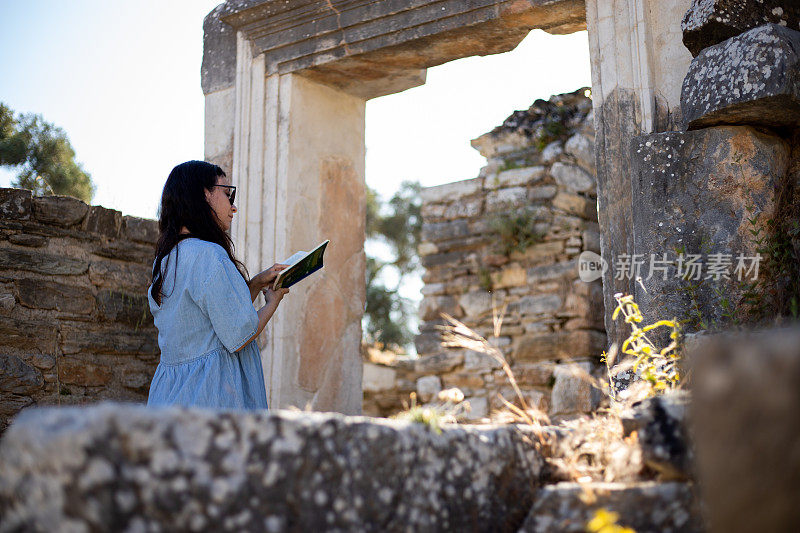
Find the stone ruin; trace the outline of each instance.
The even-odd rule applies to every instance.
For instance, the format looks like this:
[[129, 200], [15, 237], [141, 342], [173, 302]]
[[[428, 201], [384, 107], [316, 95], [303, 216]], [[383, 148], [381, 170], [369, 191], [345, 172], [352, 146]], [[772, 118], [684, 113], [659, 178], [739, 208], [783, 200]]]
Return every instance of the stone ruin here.
[[[747, 236], [776, 218], [793, 220], [798, 171], [800, 10], [794, 2], [771, 0], [529, 0], [500, 0], [416, 2], [229, 0], [207, 17], [203, 88], [206, 94], [207, 158], [222, 163], [253, 203], [244, 206], [235, 236], [248, 264], [260, 266], [318, 239], [323, 229], [344, 245], [331, 262], [333, 276], [306, 290], [292, 304], [291, 315], [301, 316], [311, 298], [340, 304], [341, 294], [350, 294], [348, 312], [320, 333], [310, 330], [323, 316], [310, 316], [304, 324], [275, 323], [263, 351], [272, 359], [268, 375], [275, 405], [309, 404], [314, 408], [348, 413], [359, 410], [361, 373], [357, 321], [363, 301], [363, 115], [365, 100], [423, 83], [426, 67], [468, 55], [494, 53], [512, 48], [533, 28], [559, 33], [588, 29], [591, 55], [598, 215], [601, 255], [613, 265], [614, 257], [685, 249], [702, 254], [759, 253], [759, 241]], [[88, 408], [25, 409], [0, 440], [0, 529], [152, 530], [453, 529], [583, 532], [595, 509], [619, 512], [619, 523], [639, 531], [794, 531], [798, 522], [800, 428], [796, 421], [800, 373], [800, 330], [788, 328], [690, 335], [683, 354], [694, 379], [690, 393], [653, 397], [619, 416], [618, 439], [602, 442], [604, 419], [587, 418], [547, 427], [518, 425], [446, 426], [439, 432], [420, 423], [279, 410], [251, 414], [104, 404]], [[670, 276], [618, 276], [609, 267], [602, 278], [608, 342], [619, 341], [628, 332], [610, 320], [615, 292], [633, 293], [650, 316], [681, 316], [697, 308], [709, 323], [725, 325], [720, 298], [735, 302], [748, 291], [725, 277], [694, 287], [688, 301], [672, 289]], [[341, 209], [321, 218], [322, 200], [333, 198]], [[309, 338], [312, 344], [294, 347], [292, 338]], [[34, 368], [34, 359], [16, 358]]]
[[[419, 358], [415, 360], [398, 358], [388, 363], [364, 362], [364, 413], [387, 416], [402, 410], [414, 391], [421, 404], [435, 398], [440, 389], [456, 387], [462, 390], [470, 404], [469, 420], [487, 419], [491, 411], [505, 408], [497, 394], [514, 403], [516, 396], [500, 363], [487, 354], [468, 349], [442, 347], [439, 327], [445, 323], [440, 313], [448, 313], [493, 343], [508, 361], [529, 405], [533, 405], [553, 417], [592, 412], [600, 399], [590, 385], [568, 369], [574, 363], [596, 375], [600, 356], [606, 347], [601, 281], [583, 282], [578, 277], [578, 256], [586, 249], [600, 254], [599, 228], [597, 222], [593, 115], [587, 88], [577, 91], [537, 101], [527, 110], [515, 112], [500, 126], [471, 142], [489, 161], [476, 178], [428, 188], [422, 191], [422, 241], [419, 251], [425, 271], [419, 315], [422, 322], [415, 343]], [[525, 213], [530, 242], [507, 251], [496, 228], [507, 217]], [[502, 327], [495, 337], [494, 320], [502, 313]]]
[[149, 311], [145, 292], [149, 284], [154, 247], [158, 236], [157, 221], [123, 215], [118, 211], [88, 204], [74, 198], [62, 196], [33, 197], [30, 191], [18, 189], [0, 189], [0, 433], [20, 409], [33, 405], [72, 405], [103, 400], [144, 401], [158, 360], [157, 333]]

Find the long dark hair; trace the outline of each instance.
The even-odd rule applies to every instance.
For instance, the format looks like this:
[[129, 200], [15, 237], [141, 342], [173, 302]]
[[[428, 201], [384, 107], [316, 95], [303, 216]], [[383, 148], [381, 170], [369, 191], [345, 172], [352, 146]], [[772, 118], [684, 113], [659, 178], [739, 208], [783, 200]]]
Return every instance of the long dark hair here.
[[[192, 160], [175, 166], [170, 173], [163, 189], [159, 211], [159, 229], [160, 233], [156, 248], [152, 279], [151, 297], [160, 305], [162, 296], [163, 278], [161, 271], [161, 262], [179, 242], [186, 238], [193, 237], [218, 244], [223, 248], [246, 282], [248, 277], [245, 266], [235, 258], [232, 239], [218, 224], [213, 210], [207, 201], [205, 191], [211, 191], [219, 178], [227, 175], [219, 166], [207, 162]], [[181, 228], [185, 226], [189, 230], [189, 234], [180, 234]], [[177, 249], [175, 259], [177, 264]]]

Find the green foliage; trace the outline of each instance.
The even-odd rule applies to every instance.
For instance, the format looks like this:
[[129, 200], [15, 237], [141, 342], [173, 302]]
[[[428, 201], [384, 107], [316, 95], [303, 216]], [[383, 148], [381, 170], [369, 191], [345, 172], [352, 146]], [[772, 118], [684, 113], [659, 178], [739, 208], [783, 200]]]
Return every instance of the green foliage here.
[[[633, 300], [633, 296], [619, 293], [614, 295], [618, 305], [612, 315], [612, 320], [616, 320], [621, 313], [625, 321], [631, 328], [631, 334], [623, 343], [620, 349], [621, 352], [634, 358], [633, 369], [651, 386], [654, 393], [659, 393], [677, 388], [680, 382], [680, 374], [678, 364], [680, 357], [678, 346], [678, 341], [680, 333], [678, 322], [674, 320], [661, 320], [649, 325], [640, 326], [643, 317], [638, 306]], [[669, 337], [671, 341], [666, 347], [660, 349], [648, 338], [647, 333], [660, 328], [670, 328], [671, 332]]]
[[489, 269], [482, 265], [479, 265], [477, 273], [480, 287], [484, 290], [488, 292], [492, 292], [494, 287], [491, 272]]
[[509, 255], [513, 252], [524, 252], [528, 247], [541, 241], [544, 233], [537, 229], [538, 218], [535, 210], [525, 209], [516, 211], [501, 213], [492, 216], [488, 221], [489, 232], [494, 238], [497, 252], [503, 255]]
[[39, 195], [66, 195], [73, 196], [87, 203], [91, 202], [95, 189], [90, 177], [75, 160], [75, 153], [65, 133], [62, 129], [44, 121], [41, 115], [23, 114], [15, 118], [12, 109], [0, 102], [0, 165], [17, 168], [18, 174], [12, 186], [28, 189]]
[[749, 230], [756, 244], [756, 252], [762, 256], [762, 269], [758, 279], [745, 283], [743, 303], [748, 307], [751, 317], [757, 321], [789, 319], [797, 320], [800, 297], [800, 219], [800, 193], [791, 183], [784, 183], [777, 192], [777, 206], [775, 216], [766, 220], [766, 227], [758, 223], [758, 216], [753, 206], [747, 206]]
[[537, 149], [541, 152], [547, 146], [554, 141], [566, 139], [569, 131], [564, 122], [568, 116], [566, 108], [557, 108], [556, 112], [556, 116], [548, 118], [539, 131], [535, 144]]
[[[379, 342], [387, 345], [406, 346], [412, 342], [414, 334], [408, 325], [415, 311], [410, 301], [400, 296], [398, 289], [404, 279], [419, 272], [420, 266], [416, 250], [420, 239], [422, 221], [421, 212], [420, 184], [415, 182], [403, 182], [397, 193], [383, 205], [375, 190], [367, 188], [366, 233], [367, 239], [384, 243], [388, 246], [393, 256], [392, 260], [384, 262], [374, 257], [367, 257], [366, 296], [367, 301], [363, 324], [366, 340], [370, 342]], [[382, 275], [388, 270], [395, 270], [398, 280], [394, 288], [385, 286]]]
[[425, 406], [417, 405], [416, 393], [411, 392], [411, 406], [404, 410], [396, 414], [392, 418], [426, 425], [431, 431], [437, 434], [442, 434], [441, 425], [447, 423], [457, 423], [461, 415], [470, 410], [470, 405], [468, 401], [464, 401], [464, 396], [460, 389], [453, 388], [440, 391], [436, 398], [438, 401]]

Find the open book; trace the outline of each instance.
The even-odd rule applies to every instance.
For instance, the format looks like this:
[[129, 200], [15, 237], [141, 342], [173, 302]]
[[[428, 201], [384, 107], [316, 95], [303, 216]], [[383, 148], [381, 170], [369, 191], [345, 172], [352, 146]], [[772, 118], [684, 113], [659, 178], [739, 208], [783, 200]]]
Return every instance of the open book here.
[[289, 266], [278, 274], [273, 285], [273, 290], [290, 287], [323, 267], [323, 255], [326, 247], [330, 241], [326, 240], [309, 252], [301, 251], [297, 252], [281, 263]]

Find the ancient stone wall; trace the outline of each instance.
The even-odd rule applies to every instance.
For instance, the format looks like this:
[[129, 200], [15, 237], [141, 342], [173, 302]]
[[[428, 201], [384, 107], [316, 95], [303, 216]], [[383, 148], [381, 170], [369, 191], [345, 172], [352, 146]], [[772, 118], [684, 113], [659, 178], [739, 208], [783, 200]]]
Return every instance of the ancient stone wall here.
[[144, 401], [158, 358], [157, 334], [149, 311], [145, 292], [149, 282], [155, 242], [158, 234], [156, 221], [121, 215], [119, 211], [88, 205], [74, 198], [58, 196], [34, 197], [29, 190], [0, 188], [0, 354], [0, 430], [4, 429], [12, 416], [28, 405], [75, 404], [105, 399]]
[[[503, 405], [497, 393], [512, 401], [515, 396], [509, 381], [497, 360], [471, 349], [442, 347], [439, 326], [445, 323], [440, 313], [447, 313], [475, 330], [503, 352], [530, 404], [559, 417], [592, 410], [597, 401], [588, 384], [567, 370], [566, 360], [576, 360], [590, 373], [605, 347], [601, 281], [585, 282], [578, 278], [577, 257], [585, 250], [599, 252], [591, 101], [584, 90], [552, 97], [549, 101], [537, 100], [528, 110], [515, 112], [502, 125], [471, 143], [489, 160], [477, 178], [423, 189], [421, 261], [425, 268], [420, 333], [415, 342], [420, 359], [364, 363], [364, 414], [390, 414], [398, 410], [414, 391], [421, 402], [431, 400], [441, 388], [459, 387], [471, 404], [470, 418], [481, 418]], [[496, 317], [503, 316], [498, 336], [494, 336]]]
[[[798, 226], [800, 147], [800, 84], [800, 7], [787, 2], [695, 0], [682, 20], [683, 41], [694, 57], [683, 82], [680, 99], [683, 130], [634, 137], [630, 150], [633, 208], [633, 255], [644, 260], [641, 273], [646, 283], [635, 285], [635, 297], [648, 319], [679, 318], [687, 331], [714, 329], [795, 313], [800, 291], [797, 286]], [[652, 257], [665, 260], [658, 270], [647, 260]], [[697, 268], [690, 272], [686, 262], [694, 255]]]

